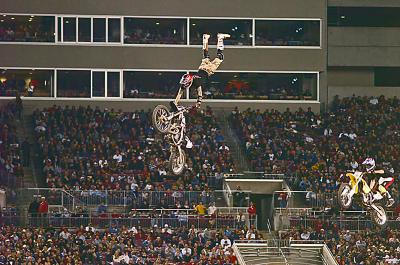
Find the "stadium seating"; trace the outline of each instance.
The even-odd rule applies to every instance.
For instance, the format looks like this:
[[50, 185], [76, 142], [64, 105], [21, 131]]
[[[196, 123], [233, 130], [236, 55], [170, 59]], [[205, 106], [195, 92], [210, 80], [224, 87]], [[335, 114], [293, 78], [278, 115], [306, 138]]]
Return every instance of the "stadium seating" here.
[[[8, 103], [0, 107], [0, 189], [6, 192], [8, 200], [15, 196], [13, 189], [20, 186], [23, 175], [21, 156], [21, 148], [17, 137], [16, 128], [14, 121], [18, 116], [16, 106], [14, 103]], [[0, 206], [3, 207], [6, 205], [1, 205], [0, 201]]]
[[383, 264], [398, 264], [400, 261], [400, 257], [399, 253], [400, 247], [398, 227], [395, 229], [379, 229], [371, 227], [360, 227], [360, 230], [354, 231], [342, 228], [334, 222], [330, 223], [323, 222], [320, 220], [315, 220], [315, 226], [306, 227], [293, 225], [289, 231], [281, 232], [281, 239], [300, 240], [315, 240], [324, 241], [328, 246], [339, 264], [380, 264], [380, 262], [386, 262]]
[[[112, 226], [105, 230], [96, 230], [90, 224], [71, 231], [64, 229], [27, 228], [11, 226], [1, 226], [0, 231], [0, 249], [8, 249], [0, 252], [0, 263], [11, 262], [15, 264], [21, 264], [27, 262], [39, 262], [43, 264], [109, 264], [113, 262], [120, 265], [123, 259], [126, 264], [155, 264], [159, 263], [164, 264], [236, 264], [236, 258], [231, 247], [234, 241], [242, 239], [257, 240], [261, 237], [255, 229], [237, 230], [227, 228], [219, 231], [205, 229], [189, 228], [172, 228], [167, 225], [161, 227], [155, 226], [151, 228], [116, 226]], [[13, 250], [14, 255], [8, 255]]]
[[[373, 157], [377, 162], [377, 168], [388, 169], [393, 168], [396, 173], [400, 168], [396, 161], [399, 156], [398, 114], [400, 107], [400, 101], [396, 98], [387, 99], [382, 96], [378, 98], [364, 98], [356, 97], [340, 99], [336, 98], [332, 104], [330, 111], [319, 115], [314, 113], [309, 109], [292, 112], [288, 110], [282, 113], [275, 110], [264, 111], [248, 109], [241, 113], [237, 108], [231, 113], [231, 121], [240, 139], [243, 139], [243, 147], [253, 170], [276, 174], [281, 173], [291, 176], [288, 180], [294, 190], [312, 191], [318, 194], [327, 194], [335, 192], [338, 187], [338, 178], [340, 174], [361, 164], [366, 157]], [[398, 182], [392, 186], [394, 195], [398, 196]]]
[[55, 106], [42, 111], [36, 110], [33, 115], [35, 122], [35, 131], [37, 142], [41, 150], [40, 155], [43, 160], [43, 172], [49, 187], [63, 187], [67, 189], [92, 190], [132, 190], [136, 191], [147, 190], [203, 190], [207, 185], [209, 176], [224, 172], [231, 173], [236, 171], [229, 152], [225, 147], [211, 109], [191, 114], [187, 122], [191, 124], [188, 134], [194, 144], [194, 149], [186, 151], [189, 158], [187, 174], [182, 177], [174, 179], [168, 172], [167, 162], [169, 158], [168, 144], [155, 131], [151, 124], [151, 112], [142, 111], [130, 113], [106, 109], [102, 112], [99, 108], [69, 107], [63, 108]]

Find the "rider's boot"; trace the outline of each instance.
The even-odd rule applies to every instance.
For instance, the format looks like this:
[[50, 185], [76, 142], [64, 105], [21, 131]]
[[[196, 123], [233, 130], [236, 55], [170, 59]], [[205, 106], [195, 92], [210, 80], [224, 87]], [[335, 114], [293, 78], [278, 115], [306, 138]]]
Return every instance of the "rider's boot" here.
[[386, 204], [387, 208], [388, 207], [394, 206], [393, 205], [395, 202], [396, 201], [392, 198], [389, 198]]
[[392, 197], [389, 192], [386, 192], [382, 195], [387, 198], [387, 200], [386, 207], [390, 207], [393, 206], [394, 202], [395, 204], [395, 201]]
[[208, 41], [210, 37], [210, 35], [208, 34], [203, 34], [203, 59], [209, 58], [208, 47]]
[[176, 101], [172, 101], [168, 104], [170, 104], [170, 108], [171, 112], [177, 112], [178, 110], [178, 108], [175, 102]]
[[189, 138], [190, 137], [185, 136], [186, 146], [187, 149], [191, 149], [193, 146], [193, 144]]
[[226, 38], [228, 38], [231, 36], [228, 34], [218, 33], [217, 36], [217, 58], [218, 58], [222, 61], [224, 58], [223, 52], [224, 50], [224, 44], [223, 40]]

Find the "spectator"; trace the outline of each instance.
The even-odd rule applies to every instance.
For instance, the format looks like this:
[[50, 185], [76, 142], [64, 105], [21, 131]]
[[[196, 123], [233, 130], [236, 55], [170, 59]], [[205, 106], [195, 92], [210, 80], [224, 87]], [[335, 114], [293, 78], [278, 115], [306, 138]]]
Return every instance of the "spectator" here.
[[45, 198], [46, 197], [42, 196], [39, 203], [38, 211], [38, 215], [39, 219], [38, 220], [41, 226], [47, 226], [48, 222], [48, 212], [49, 208], [48, 207], [48, 203]]
[[23, 105], [22, 100], [19, 93], [17, 91], [16, 96], [15, 104], [16, 108], [16, 113], [19, 121], [20, 120], [22, 119], [23, 109]]
[[251, 201], [247, 211], [250, 216], [254, 216], [256, 213], [256, 209], [255, 204]]
[[242, 210], [240, 210], [237, 215], [236, 217], [236, 221], [237, 221], [239, 227], [243, 227], [245, 224], [246, 219], [245, 215], [244, 215]]
[[238, 184], [234, 193], [234, 206], [240, 207], [244, 207], [245, 197], [246, 199], [246, 194], [242, 191], [240, 186]]
[[206, 211], [206, 207], [204, 206], [202, 201], [198, 201], [200, 202], [195, 206], [195, 210], [197, 214], [201, 215], [205, 215]]
[[114, 154], [113, 158], [117, 163], [121, 163], [123, 158], [121, 153], [117, 150], [115, 156]]
[[225, 251], [231, 247], [232, 246], [231, 241], [226, 235], [222, 238], [224, 239], [221, 239], [220, 243], [224, 250]]
[[85, 231], [90, 232], [91, 232], [95, 233], [96, 229], [93, 227], [91, 223], [90, 223], [85, 227]]
[[287, 194], [285, 187], [282, 192], [281, 191], [278, 197], [279, 203], [280, 204], [280, 208], [285, 208], [287, 207], [287, 203], [288, 193]]
[[256, 208], [254, 203], [252, 202], [250, 202], [250, 204], [247, 210], [248, 214], [249, 214], [249, 218], [250, 224], [251, 225], [255, 222], [256, 214]]
[[257, 235], [255, 230], [251, 228], [251, 229], [248, 230], [246, 234], [246, 239], [251, 240], [255, 240], [257, 239]]
[[26, 167], [30, 165], [30, 150], [31, 146], [28, 140], [28, 138], [24, 138], [26, 139], [22, 142], [21, 148], [22, 146], [23, 162], [24, 166], [26, 166]]
[[349, 230], [347, 230], [345, 234], [343, 236], [344, 240], [348, 242], [351, 240], [352, 236], [353, 235], [351, 235]]
[[28, 210], [28, 212], [33, 218], [37, 217], [38, 211], [39, 213], [39, 209], [40, 203], [39, 205], [38, 197], [36, 196], [34, 196], [34, 200], [30, 203]]
[[182, 248], [181, 252], [184, 257], [186, 256], [190, 256], [192, 255], [192, 251], [191, 248], [188, 247], [188, 244], [185, 244], [184, 248]]
[[211, 202], [209, 207], [208, 208], [207, 212], [209, 216], [210, 215], [212, 216], [216, 215], [217, 211], [217, 207], [215, 206], [215, 202]]
[[48, 202], [47, 202], [45, 197], [43, 196], [42, 195], [40, 202], [39, 201], [38, 214], [42, 217], [46, 217], [48, 213], [49, 208], [48, 207]]

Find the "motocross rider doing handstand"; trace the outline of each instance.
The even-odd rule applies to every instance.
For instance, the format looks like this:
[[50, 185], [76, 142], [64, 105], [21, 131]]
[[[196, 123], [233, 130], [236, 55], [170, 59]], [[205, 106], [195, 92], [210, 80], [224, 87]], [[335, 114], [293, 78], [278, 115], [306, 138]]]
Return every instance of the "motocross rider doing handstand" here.
[[217, 57], [211, 61], [209, 56], [208, 49], [208, 41], [211, 35], [207, 34], [203, 34], [203, 58], [196, 74], [184, 74], [180, 81], [180, 87], [176, 97], [174, 101], [170, 102], [172, 112], [173, 111], [177, 111], [179, 102], [183, 94], [187, 89], [192, 90], [197, 89], [197, 98], [196, 107], [200, 107], [203, 98], [202, 93], [202, 87], [206, 80], [215, 72], [222, 62], [224, 58], [223, 52], [224, 50], [224, 44], [223, 40], [230, 37], [230, 34], [225, 34], [219, 33], [217, 36]]
[[[203, 98], [202, 93], [202, 87], [206, 80], [215, 72], [222, 62], [224, 58], [223, 52], [224, 50], [224, 44], [223, 40], [231, 35], [227, 34], [217, 33], [217, 57], [211, 61], [208, 51], [208, 41], [211, 35], [207, 34], [203, 34], [203, 58], [201, 63], [196, 74], [184, 74], [180, 81], [180, 87], [175, 100], [170, 102], [171, 111], [175, 112], [183, 109], [178, 104], [182, 96], [186, 90], [196, 89], [197, 93], [197, 101], [195, 106], [199, 108], [201, 104]], [[189, 138], [185, 135], [186, 148], [192, 148], [192, 143]], [[180, 125], [181, 125], [183, 129], [183, 133], [186, 133], [186, 125], [185, 118], [183, 118]]]

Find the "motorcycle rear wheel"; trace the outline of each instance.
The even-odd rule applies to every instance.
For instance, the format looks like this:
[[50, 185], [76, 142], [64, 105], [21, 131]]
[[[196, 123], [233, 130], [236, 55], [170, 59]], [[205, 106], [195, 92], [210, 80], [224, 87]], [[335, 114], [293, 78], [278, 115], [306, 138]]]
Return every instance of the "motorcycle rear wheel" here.
[[384, 227], [387, 223], [387, 215], [385, 210], [384, 207], [379, 204], [375, 204], [376, 208], [378, 208], [378, 211], [372, 207], [371, 208], [371, 216], [374, 223], [380, 227]]
[[174, 175], [181, 175], [185, 167], [186, 160], [186, 156], [184, 151], [180, 148], [175, 147], [171, 147], [171, 152], [169, 162], [171, 170]]

